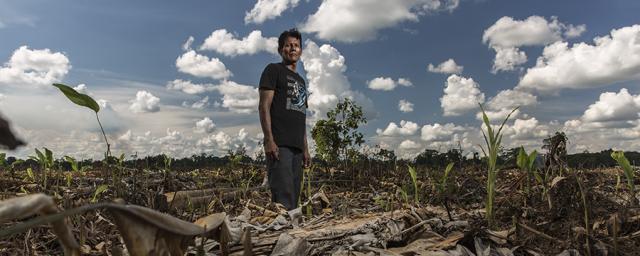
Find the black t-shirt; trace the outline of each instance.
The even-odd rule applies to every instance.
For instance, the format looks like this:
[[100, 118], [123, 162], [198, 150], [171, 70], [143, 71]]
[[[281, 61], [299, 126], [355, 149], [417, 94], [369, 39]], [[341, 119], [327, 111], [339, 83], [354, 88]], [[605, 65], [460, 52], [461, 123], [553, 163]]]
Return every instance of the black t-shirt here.
[[276, 145], [280, 146], [293, 147], [304, 151], [304, 143], [307, 101], [308, 94], [306, 84], [303, 78], [297, 73], [290, 70], [283, 63], [270, 63], [264, 70], [260, 78], [259, 87], [262, 90], [274, 90], [274, 95], [270, 110], [271, 118], [271, 126], [272, 132]]

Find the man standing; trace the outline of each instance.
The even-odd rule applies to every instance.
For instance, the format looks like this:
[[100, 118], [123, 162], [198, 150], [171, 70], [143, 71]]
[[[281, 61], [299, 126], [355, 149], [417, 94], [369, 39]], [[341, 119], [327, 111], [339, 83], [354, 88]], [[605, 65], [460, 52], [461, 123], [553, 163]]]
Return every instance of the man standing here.
[[308, 95], [305, 80], [297, 73], [296, 68], [301, 55], [301, 34], [295, 29], [291, 29], [280, 34], [278, 42], [278, 52], [282, 58], [281, 63], [270, 63], [264, 70], [259, 81], [259, 113], [261, 125], [264, 136], [264, 150], [267, 161], [268, 177], [273, 202], [281, 203], [289, 210], [296, 208], [301, 185], [302, 173], [302, 165], [308, 167], [310, 163], [306, 132], [306, 112]]

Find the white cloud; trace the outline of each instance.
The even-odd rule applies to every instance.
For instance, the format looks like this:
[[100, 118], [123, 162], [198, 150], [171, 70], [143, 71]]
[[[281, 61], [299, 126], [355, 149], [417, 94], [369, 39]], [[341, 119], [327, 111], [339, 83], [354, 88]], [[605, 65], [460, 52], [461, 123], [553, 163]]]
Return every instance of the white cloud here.
[[209, 97], [207, 96], [206, 96], [200, 100], [197, 101], [192, 104], [191, 105], [190, 107], [194, 109], [203, 109], [209, 106], [210, 105], [209, 101]]
[[176, 66], [180, 72], [192, 75], [198, 77], [218, 79], [223, 79], [232, 76], [232, 74], [220, 60], [216, 58], [210, 58], [206, 56], [198, 54], [193, 50], [191, 50], [176, 58]]
[[414, 109], [414, 104], [406, 100], [402, 99], [401, 99], [398, 104], [398, 107], [400, 111], [405, 113], [412, 112]]
[[335, 40], [345, 42], [356, 42], [374, 39], [378, 31], [382, 29], [392, 27], [402, 22], [408, 21], [417, 22], [420, 16], [439, 11], [453, 11], [459, 4], [459, 0], [393, 0], [379, 1], [357, 0], [323, 0], [316, 12], [308, 17], [306, 21], [301, 25], [301, 30], [308, 33], [316, 33], [317, 37], [326, 40]]
[[210, 133], [214, 131], [216, 126], [213, 122], [209, 117], [206, 117], [196, 122], [195, 132], [200, 133]]
[[338, 101], [346, 97], [354, 100], [358, 105], [362, 107], [366, 118], [370, 120], [377, 115], [372, 101], [361, 93], [356, 91], [351, 90], [351, 86], [344, 73], [347, 69], [344, 56], [335, 48], [328, 44], [324, 44], [320, 46], [308, 39], [305, 43], [306, 47], [302, 53], [302, 59], [308, 82], [309, 91], [313, 95], [308, 98], [309, 109], [313, 115], [311, 121], [318, 118], [323, 118], [328, 110], [334, 108]]
[[63, 53], [57, 52], [51, 52], [51, 49], [33, 50], [29, 49], [28, 46], [22, 46], [15, 50], [9, 60], [0, 69], [0, 85], [15, 86], [49, 86], [53, 83], [61, 81], [71, 68], [70, 61]]
[[208, 147], [214, 147], [224, 151], [229, 149], [232, 142], [232, 138], [228, 135], [222, 131], [217, 132], [219, 133], [213, 134], [212, 134], [197, 141], [197, 145], [199, 146]]
[[522, 46], [528, 46], [545, 45], [562, 40], [563, 38], [569, 38], [576, 37], [583, 33], [586, 29], [586, 25], [579, 25], [565, 24], [558, 21], [557, 17], [553, 17], [549, 20], [540, 16], [531, 16], [523, 20], [515, 20], [511, 17], [505, 16], [496, 21], [492, 26], [485, 30], [482, 39], [483, 43], [487, 44], [497, 52], [492, 70], [493, 74], [499, 71], [510, 71], [527, 61], [527, 57], [525, 53], [518, 48]]
[[235, 82], [231, 81], [224, 81], [220, 84], [215, 87], [218, 92], [223, 95], [222, 102], [222, 106], [234, 112], [239, 113], [252, 113], [257, 111], [258, 104], [259, 100], [258, 88], [251, 86], [239, 84]]
[[385, 130], [377, 129], [376, 132], [379, 136], [405, 136], [414, 135], [418, 129], [419, 127], [416, 123], [409, 121], [402, 120], [400, 123], [400, 126], [393, 122], [389, 123], [389, 124]]
[[401, 142], [398, 147], [399, 150], [412, 150], [419, 149], [423, 146], [418, 143], [412, 140], [405, 140]]
[[220, 29], [213, 32], [209, 37], [205, 39], [204, 43], [200, 48], [200, 50], [212, 50], [217, 52], [226, 56], [249, 55], [255, 54], [261, 51], [265, 51], [277, 55], [278, 38], [274, 37], [266, 38], [262, 36], [262, 32], [258, 30], [254, 30], [247, 36], [241, 39], [236, 39], [234, 35], [230, 33], [225, 29]]
[[147, 91], [138, 91], [136, 94], [136, 98], [130, 101], [131, 104], [128, 109], [134, 113], [138, 113], [155, 112], [159, 111], [159, 103], [160, 99]]
[[85, 84], [80, 84], [72, 88], [76, 91], [80, 93], [86, 94], [87, 92], [87, 88]]
[[[503, 108], [501, 109], [495, 109], [493, 110], [489, 109], [485, 109], [485, 113], [489, 119], [491, 124], [499, 124], [503, 122], [509, 114], [511, 114], [510, 119], [517, 117], [520, 115], [520, 110], [515, 110], [512, 114], [513, 108], [509, 109], [510, 108]], [[483, 119], [482, 113], [480, 110], [476, 115], [476, 119], [482, 121]]]
[[586, 122], [600, 122], [623, 121], [633, 121], [639, 119], [640, 107], [640, 95], [631, 95], [625, 87], [617, 93], [613, 92], [604, 92], [600, 95], [599, 100], [589, 106], [582, 116], [582, 120]]
[[540, 125], [536, 118], [533, 117], [528, 119], [515, 119], [515, 120], [512, 126], [505, 126], [505, 130], [504, 134], [513, 140], [538, 140], [548, 137], [550, 133], [547, 127]]
[[516, 107], [528, 106], [533, 105], [537, 103], [537, 97], [530, 93], [518, 90], [507, 89], [501, 91], [494, 97], [489, 100], [487, 104], [488, 108], [495, 110], [508, 109], [510, 110]]
[[430, 63], [428, 66], [427, 70], [430, 72], [448, 74], [459, 74], [463, 72], [464, 67], [457, 64], [456, 64], [455, 60], [451, 59], [449, 59], [441, 63], [436, 66]]
[[515, 47], [508, 47], [506, 48], [494, 48], [496, 54], [492, 68], [491, 72], [495, 74], [500, 71], [510, 71], [515, 70], [517, 66], [526, 63], [527, 59], [526, 52], [522, 51]]
[[428, 124], [423, 126], [421, 130], [421, 138], [422, 140], [431, 142], [436, 141], [446, 141], [450, 140], [455, 133], [460, 132], [465, 130], [465, 128], [456, 125], [452, 123], [448, 123], [444, 125], [438, 124], [440, 123], [436, 123], [432, 125]]
[[188, 94], [198, 94], [203, 93], [209, 91], [215, 90], [215, 87], [211, 84], [195, 84], [190, 81], [186, 80], [177, 79], [167, 83], [166, 88], [169, 90], [178, 90]]
[[191, 46], [194, 41], [194, 37], [193, 36], [189, 36], [189, 37], [182, 46], [182, 48], [184, 51], [188, 51], [191, 50]]
[[480, 92], [479, 85], [471, 78], [466, 78], [455, 75], [449, 76], [445, 85], [444, 94], [442, 98], [440, 98], [442, 108], [444, 112], [444, 116], [455, 116], [460, 115], [469, 110], [479, 108], [478, 103], [483, 103], [485, 99], [484, 93]]
[[571, 48], [567, 42], [557, 42], [544, 48], [543, 54], [538, 59], [535, 67], [529, 68], [518, 84], [520, 88], [545, 92], [556, 92], [565, 88], [571, 88], [575, 89], [600, 87], [618, 82], [636, 79], [640, 78], [640, 46], [637, 42], [640, 37], [640, 24], [612, 30], [610, 35], [595, 38], [593, 45], [582, 43], [574, 44]]
[[253, 23], [260, 24], [266, 21], [266, 20], [273, 19], [280, 16], [285, 10], [296, 7], [300, 0], [258, 0], [252, 9], [248, 12], [246, 12], [244, 19], [245, 24]]
[[395, 89], [398, 85], [407, 86], [411, 86], [413, 85], [411, 81], [405, 78], [400, 78], [396, 81], [395, 81], [391, 78], [382, 77], [378, 77], [368, 82], [368, 87], [373, 90], [380, 90], [389, 91]]

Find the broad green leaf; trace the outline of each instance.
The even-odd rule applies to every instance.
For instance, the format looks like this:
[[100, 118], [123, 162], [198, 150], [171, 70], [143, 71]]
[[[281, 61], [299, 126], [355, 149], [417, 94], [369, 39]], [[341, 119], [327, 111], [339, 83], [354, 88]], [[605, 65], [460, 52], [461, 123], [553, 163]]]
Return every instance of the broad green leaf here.
[[528, 167], [531, 171], [533, 168], [533, 166], [535, 162], [535, 160], [537, 156], [537, 151], [535, 150], [532, 152], [531, 152], [528, 158]]
[[95, 100], [89, 96], [85, 94], [79, 93], [72, 88], [64, 84], [54, 83], [53, 85], [61, 90], [66, 97], [74, 103], [78, 105], [86, 107], [93, 110], [95, 113], [99, 112], [100, 108]]

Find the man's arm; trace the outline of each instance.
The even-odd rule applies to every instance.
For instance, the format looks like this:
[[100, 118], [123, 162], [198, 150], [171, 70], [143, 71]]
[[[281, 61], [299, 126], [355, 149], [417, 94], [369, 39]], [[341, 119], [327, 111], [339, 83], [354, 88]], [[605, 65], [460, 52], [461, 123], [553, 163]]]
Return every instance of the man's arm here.
[[311, 162], [311, 158], [309, 153], [308, 146], [306, 130], [306, 124], [305, 127], [304, 140], [303, 159], [303, 164], [305, 168], [311, 167], [310, 166]]
[[270, 110], [274, 95], [274, 90], [259, 89], [259, 94], [260, 98], [258, 107], [261, 126], [264, 136], [264, 149], [266, 157], [271, 157], [276, 160], [279, 160], [278, 149], [273, 136], [271, 128], [271, 119]]

